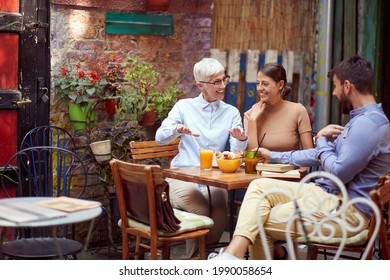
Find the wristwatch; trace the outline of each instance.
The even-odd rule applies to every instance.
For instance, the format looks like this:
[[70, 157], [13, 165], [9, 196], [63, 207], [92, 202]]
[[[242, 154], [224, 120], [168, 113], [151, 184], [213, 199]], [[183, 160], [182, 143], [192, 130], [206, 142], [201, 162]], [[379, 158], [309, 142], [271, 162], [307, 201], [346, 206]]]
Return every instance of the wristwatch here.
[[313, 144], [316, 145], [316, 141], [319, 137], [319, 135], [317, 134], [313, 136]]

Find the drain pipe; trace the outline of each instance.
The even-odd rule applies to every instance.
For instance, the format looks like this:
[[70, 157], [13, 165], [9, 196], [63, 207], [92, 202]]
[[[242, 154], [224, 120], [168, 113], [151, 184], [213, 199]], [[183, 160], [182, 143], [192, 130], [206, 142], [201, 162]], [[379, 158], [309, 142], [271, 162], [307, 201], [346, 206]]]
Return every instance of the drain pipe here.
[[314, 131], [318, 131], [329, 123], [330, 117], [329, 118], [331, 94], [331, 82], [327, 76], [327, 75], [331, 68], [332, 56], [333, 18], [334, 0], [319, 0], [318, 7], [318, 37], [316, 46], [317, 48], [316, 52], [317, 54], [316, 75], [317, 77], [315, 95], [315, 106]]

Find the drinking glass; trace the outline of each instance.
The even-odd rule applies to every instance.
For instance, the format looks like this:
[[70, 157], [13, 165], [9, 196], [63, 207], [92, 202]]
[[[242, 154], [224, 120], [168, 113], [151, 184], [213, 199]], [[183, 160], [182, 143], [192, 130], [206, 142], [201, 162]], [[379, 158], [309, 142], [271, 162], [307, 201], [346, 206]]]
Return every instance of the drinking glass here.
[[205, 171], [211, 170], [212, 168], [212, 163], [214, 152], [214, 150], [207, 148], [202, 148], [199, 150], [200, 156], [200, 168]]
[[257, 173], [256, 166], [258, 162], [259, 158], [258, 159], [258, 154], [256, 154], [256, 151], [244, 151], [245, 172], [245, 173], [250, 174], [255, 174]]

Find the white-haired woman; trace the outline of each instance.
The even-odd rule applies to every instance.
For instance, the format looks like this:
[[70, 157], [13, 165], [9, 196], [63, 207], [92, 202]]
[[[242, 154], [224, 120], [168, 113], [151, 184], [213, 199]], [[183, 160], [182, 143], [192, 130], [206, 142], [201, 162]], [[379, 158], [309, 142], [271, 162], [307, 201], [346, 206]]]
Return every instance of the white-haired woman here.
[[[171, 162], [171, 168], [179, 167], [196, 166], [200, 164], [199, 149], [206, 147], [214, 150], [224, 151], [228, 148], [233, 152], [246, 150], [247, 136], [243, 129], [242, 118], [238, 109], [222, 101], [225, 95], [226, 86], [229, 80], [222, 65], [218, 60], [211, 58], [205, 58], [195, 64], [193, 69], [196, 85], [200, 92], [198, 97], [182, 99], [177, 102], [170, 112], [168, 116], [162, 123], [155, 136], [156, 141], [162, 145], [167, 144], [176, 138], [180, 137], [179, 153]], [[214, 220], [214, 226], [207, 237], [207, 244], [215, 243], [219, 241], [224, 230], [227, 218], [227, 190], [210, 186], [212, 205], [211, 213], [209, 213], [209, 200], [206, 187], [198, 184], [167, 178], [170, 185], [170, 197], [173, 207], [193, 213], [209, 216]], [[188, 240], [186, 248], [187, 257], [193, 256], [197, 249], [197, 243], [193, 240]]]

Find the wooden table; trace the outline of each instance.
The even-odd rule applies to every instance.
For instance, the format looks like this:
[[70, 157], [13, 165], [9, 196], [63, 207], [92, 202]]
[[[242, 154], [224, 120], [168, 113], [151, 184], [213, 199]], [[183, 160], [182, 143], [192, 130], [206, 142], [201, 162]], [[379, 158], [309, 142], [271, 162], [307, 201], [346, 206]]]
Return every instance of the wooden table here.
[[[197, 167], [186, 167], [182, 168], [163, 169], [162, 173], [165, 178], [171, 178], [179, 180], [221, 188], [228, 190], [229, 200], [230, 213], [229, 222], [229, 226], [230, 236], [231, 238], [234, 230], [234, 205], [235, 189], [246, 189], [249, 185], [254, 179], [261, 178], [261, 176], [256, 174], [246, 174], [244, 168], [240, 167], [235, 173], [223, 173], [218, 167], [214, 167], [209, 171], [204, 171]], [[210, 198], [210, 192], [208, 188], [209, 194]], [[210, 203], [211, 205], [211, 198]]]

